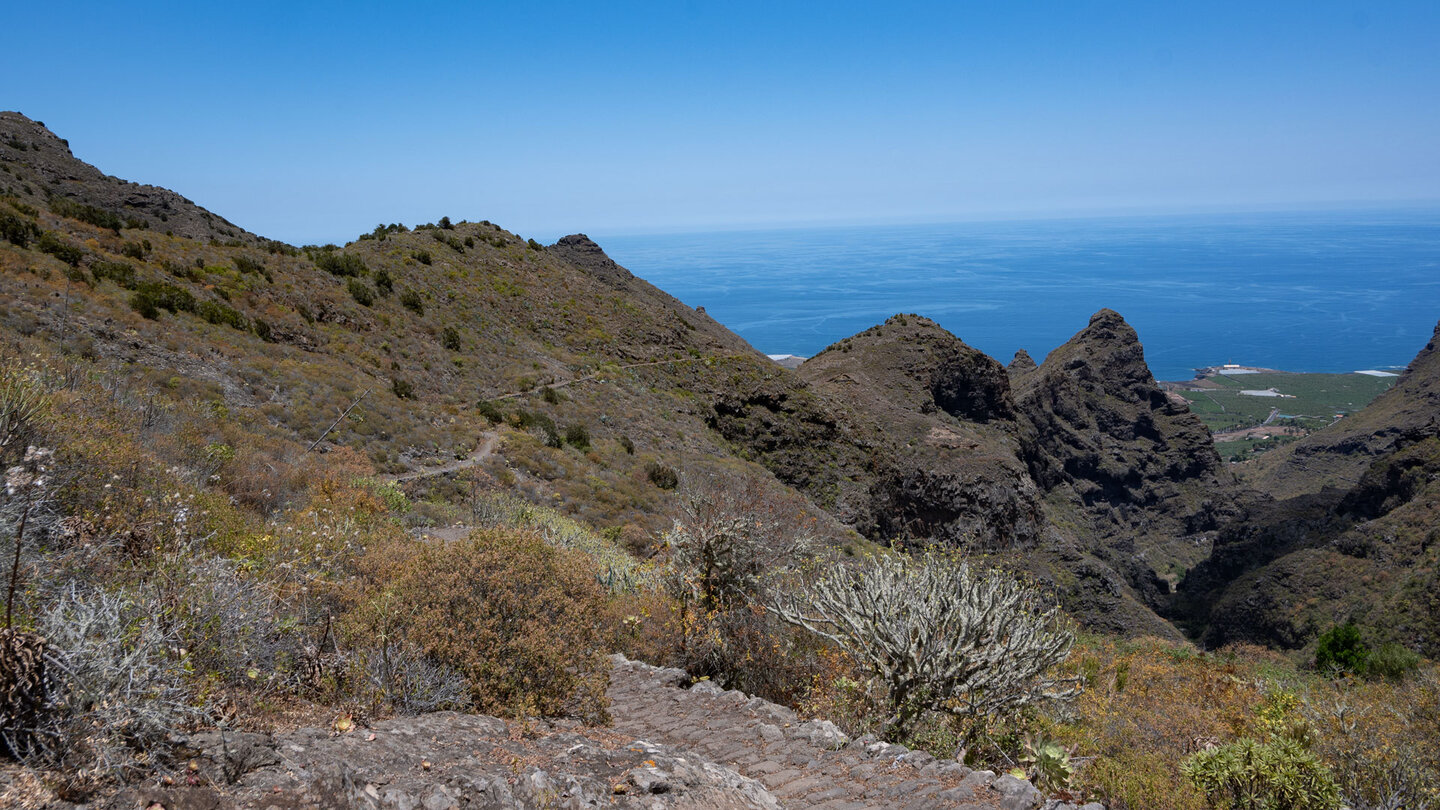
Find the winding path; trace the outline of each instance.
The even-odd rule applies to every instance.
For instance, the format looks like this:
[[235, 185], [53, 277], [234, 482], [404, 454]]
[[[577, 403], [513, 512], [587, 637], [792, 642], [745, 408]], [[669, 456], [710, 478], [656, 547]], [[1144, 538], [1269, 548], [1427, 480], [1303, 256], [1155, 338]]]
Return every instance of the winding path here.
[[493, 455], [500, 440], [499, 434], [492, 432], [481, 433], [482, 439], [480, 446], [466, 458], [435, 466], [428, 466], [397, 475], [387, 475], [382, 477], [386, 480], [398, 483], [421, 478], [441, 475], [477, 466]]

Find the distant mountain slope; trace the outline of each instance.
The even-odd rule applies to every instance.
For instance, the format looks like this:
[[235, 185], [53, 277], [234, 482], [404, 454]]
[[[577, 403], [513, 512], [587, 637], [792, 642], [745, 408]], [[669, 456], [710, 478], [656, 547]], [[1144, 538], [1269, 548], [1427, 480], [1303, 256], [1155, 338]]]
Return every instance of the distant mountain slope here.
[[1395, 641], [1433, 656], [1440, 652], [1440, 506], [1440, 340], [1432, 339], [1415, 358], [1395, 386], [1363, 410], [1286, 448], [1253, 481], [1276, 496], [1250, 504], [1242, 515], [1221, 531], [1211, 558], [1193, 570], [1181, 586], [1180, 615], [1189, 618], [1210, 645], [1240, 640], [1303, 648], [1331, 625], [1353, 619], [1365, 627], [1371, 638]]
[[17, 112], [0, 111], [0, 166], [5, 172], [0, 178], [0, 191], [39, 207], [48, 207], [68, 201], [81, 203], [118, 218], [120, 223], [142, 223], [148, 229], [200, 240], [235, 240], [247, 244], [258, 243], [260, 238], [168, 189], [134, 183], [110, 176], [74, 157], [67, 143], [40, 124]]
[[[720, 471], [763, 477], [778, 503], [799, 499], [760, 467], [735, 457], [728, 442], [708, 428], [714, 392], [733, 389], [732, 381], [787, 373], [716, 322], [623, 270], [581, 234], [545, 247], [486, 222], [380, 227], [343, 247], [294, 248], [247, 234], [171, 192], [117, 181], [71, 157], [61, 140], [19, 114], [7, 114], [0, 144], [0, 221], [12, 239], [0, 234], [0, 337], [31, 334], [122, 371], [137, 398], [159, 409], [205, 406], [234, 414], [235, 436], [197, 437], [236, 448], [246, 463], [273, 465], [324, 435], [319, 451], [349, 446], [369, 456], [383, 472], [402, 473], [467, 458], [494, 431], [504, 435], [484, 473], [564, 506], [592, 524], [625, 529], [638, 541], [666, 527], [675, 493], [652, 482], [647, 469], [679, 471], [681, 484]], [[441, 500], [456, 497], [443, 476], [408, 485]], [[835, 538], [846, 534], [825, 513], [802, 505]], [[325, 432], [347, 406], [359, 400], [356, 410]]]
[[1266, 454], [1256, 461], [1257, 472], [1249, 477], [1255, 488], [1281, 498], [1316, 492], [1325, 487], [1349, 488], [1357, 484], [1367, 468], [1376, 459], [1417, 440], [1440, 433], [1440, 325], [1436, 333], [1409, 365], [1396, 384], [1362, 410], [1297, 442]]

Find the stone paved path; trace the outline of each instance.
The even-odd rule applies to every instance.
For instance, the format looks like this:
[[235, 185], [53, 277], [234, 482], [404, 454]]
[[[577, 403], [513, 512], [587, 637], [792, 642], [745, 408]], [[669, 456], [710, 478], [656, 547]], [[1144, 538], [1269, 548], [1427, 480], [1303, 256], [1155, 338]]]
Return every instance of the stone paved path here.
[[800, 722], [793, 711], [737, 691], [723, 691], [707, 682], [681, 689], [688, 680], [680, 670], [660, 669], [616, 656], [609, 692], [615, 731], [693, 752], [762, 782], [785, 807], [832, 810], [960, 808], [966, 810], [1038, 805], [1038, 796], [1028, 784], [1008, 777], [996, 782], [990, 772], [974, 772], [959, 763], [938, 761], [924, 753], [863, 738], [852, 741], [827, 721]]

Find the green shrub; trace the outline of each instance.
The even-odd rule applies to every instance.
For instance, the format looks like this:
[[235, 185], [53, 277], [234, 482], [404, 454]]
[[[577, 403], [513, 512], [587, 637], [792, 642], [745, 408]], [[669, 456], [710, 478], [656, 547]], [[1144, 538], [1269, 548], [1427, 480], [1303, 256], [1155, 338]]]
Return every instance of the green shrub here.
[[39, 211], [33, 206], [27, 204], [16, 198], [11, 197], [5, 201], [17, 211], [29, 218], [34, 219], [38, 217]]
[[148, 251], [147, 243], [127, 242], [122, 245], [121, 254], [138, 261], [143, 261]]
[[139, 294], [131, 295], [130, 302], [131, 308], [147, 320], [155, 320], [159, 318], [160, 309], [152, 297]]
[[500, 423], [504, 419], [504, 415], [498, 406], [494, 403], [488, 400], [482, 400], [476, 403], [476, 412], [483, 417], [487, 419], [492, 425]]
[[418, 250], [411, 254], [414, 259], [422, 264], [429, 266], [433, 263], [433, 258], [429, 251], [423, 250]]
[[420, 294], [416, 291], [412, 289], [406, 291], [401, 294], [399, 299], [401, 304], [406, 308], [418, 315], [423, 315], [425, 309], [423, 300]]
[[679, 482], [677, 472], [673, 469], [657, 462], [651, 462], [646, 465], [645, 472], [648, 479], [655, 486], [663, 490], [672, 490], [676, 488]]
[[196, 302], [192, 294], [186, 290], [164, 282], [143, 282], [138, 285], [130, 301], [132, 308], [148, 319], [158, 318], [158, 312], [163, 309], [172, 313], [185, 312], [195, 312]]
[[236, 270], [243, 274], [249, 274], [264, 275], [265, 268], [262, 262], [256, 260], [244, 255], [240, 255], [233, 258]]
[[358, 237], [361, 240], [374, 240], [383, 241], [387, 239], [389, 234], [405, 232], [407, 229], [403, 224], [395, 223], [387, 225], [381, 224], [376, 226], [369, 234], [363, 234]]
[[372, 289], [362, 281], [357, 278], [352, 278], [347, 282], [347, 287], [354, 300], [364, 306], [369, 307], [373, 305], [374, 301], [374, 294]]
[[70, 243], [54, 231], [45, 231], [41, 235], [36, 245], [37, 249], [54, 257], [72, 266], [78, 266], [84, 256], [84, 250]]
[[382, 268], [381, 270], [377, 271], [374, 278], [374, 282], [377, 292], [382, 296], [389, 296], [393, 291], [393, 280], [388, 271]]
[[1382, 645], [1370, 654], [1367, 661], [1367, 674], [1374, 677], [1395, 681], [1403, 679], [1406, 673], [1416, 669], [1421, 662], [1421, 656], [1397, 643], [1391, 642]]
[[125, 262], [96, 261], [91, 266], [91, 272], [96, 282], [108, 279], [123, 289], [133, 290], [138, 285], [134, 267]]
[[564, 438], [565, 442], [582, 451], [588, 451], [591, 446], [590, 437], [588, 429], [584, 424], [578, 423], [567, 426]]
[[188, 280], [195, 283], [199, 283], [202, 279], [200, 273], [192, 266], [188, 266], [168, 261], [163, 261], [162, 266], [166, 272], [176, 277]]
[[1362, 638], [1358, 628], [1352, 621], [1345, 624], [1333, 626], [1320, 637], [1315, 660], [1316, 668], [1322, 672], [1347, 672], [1353, 674], [1360, 674], [1364, 673], [1369, 651]]
[[110, 229], [118, 234], [124, 223], [116, 213], [64, 198], [55, 198], [50, 201], [49, 206], [52, 212], [58, 215], [81, 221], [101, 228]]
[[196, 315], [210, 323], [218, 325], [225, 325], [241, 331], [249, 331], [250, 327], [249, 321], [243, 314], [232, 308], [214, 301], [206, 300], [199, 302], [196, 308]]
[[535, 239], [530, 238], [527, 243], [529, 249], [537, 251], [543, 250], [544, 246]]
[[273, 342], [272, 330], [268, 322], [256, 317], [253, 321], [253, 328], [256, 335], [265, 342]]
[[635, 446], [633, 441], [627, 436], [621, 436], [619, 440], [620, 445], [627, 455], [634, 455], [635, 451]]
[[0, 236], [10, 243], [22, 248], [27, 247], [32, 237], [39, 234], [39, 229], [32, 223], [19, 216], [0, 210]]
[[452, 326], [446, 326], [442, 332], [441, 337], [441, 344], [447, 349], [451, 351], [459, 351], [462, 347], [462, 342], [459, 332]]
[[402, 541], [374, 549], [361, 561], [372, 587], [346, 620], [351, 633], [359, 638], [404, 638], [432, 660], [465, 674], [476, 710], [491, 714], [578, 715], [593, 722], [606, 720], [605, 689], [610, 671], [595, 617], [604, 611], [604, 594], [596, 580], [594, 568], [583, 553], [553, 548], [533, 533], [498, 530], [478, 531], [461, 542], [436, 544]]
[[414, 387], [409, 381], [402, 378], [392, 378], [392, 391], [397, 398], [402, 399], [414, 399]]
[[1281, 737], [1269, 743], [1261, 743], [1249, 738], [1196, 753], [1182, 763], [1181, 770], [1206, 796], [1212, 806], [1224, 810], [1336, 810], [1340, 805], [1339, 791], [1330, 773], [1314, 754], [1292, 739]]
[[336, 276], [345, 277], [360, 277], [368, 274], [368, 268], [358, 256], [334, 251], [325, 251], [314, 254], [314, 263], [317, 268]]

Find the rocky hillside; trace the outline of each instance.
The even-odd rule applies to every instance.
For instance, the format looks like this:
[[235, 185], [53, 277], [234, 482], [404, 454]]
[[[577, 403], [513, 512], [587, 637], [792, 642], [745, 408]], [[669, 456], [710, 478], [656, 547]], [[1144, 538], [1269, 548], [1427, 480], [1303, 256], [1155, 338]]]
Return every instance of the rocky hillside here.
[[1439, 331], [1411, 362], [1395, 385], [1360, 411], [1302, 440], [1261, 456], [1254, 472], [1247, 477], [1254, 488], [1280, 499], [1330, 488], [1346, 490], [1355, 486], [1374, 461], [1408, 445], [1440, 433], [1440, 345]]
[[1202, 426], [1154, 387], [1136, 333], [1115, 313], [1106, 311], [1038, 367], [1023, 354], [1008, 369], [921, 316], [901, 316], [840, 342], [800, 366], [800, 374], [817, 393], [853, 408], [851, 434], [863, 437], [872, 461], [864, 474], [869, 520], [861, 530], [887, 541], [915, 542], [933, 540], [989, 552], [1010, 553], [1035, 575], [1053, 584], [1068, 610], [1090, 626], [1115, 632], [1174, 636], [1175, 631], [1151, 611], [1165, 604], [1174, 569], [1203, 555], [1228, 480]]
[[[1007, 555], [1052, 584], [1076, 616], [1100, 629], [1175, 635], [1152, 611], [1169, 611], [1172, 585], [1202, 562], [1223, 527], [1223, 549], [1191, 576], [1177, 616], [1229, 639], [1207, 612], [1233, 581], [1317, 538], [1295, 528], [1323, 522], [1325, 538], [1415, 512], [1436, 412], [1434, 348], [1422, 353], [1400, 384], [1364, 412], [1268, 458], [1254, 486], [1286, 497], [1340, 484], [1323, 502], [1271, 503], [1237, 489], [1199, 422], [1155, 387], [1138, 337], [1117, 313], [1105, 310], [1039, 365], [1022, 352], [1006, 368], [921, 317], [901, 316], [838, 343], [792, 372], [769, 361], [721, 325], [629, 273], [579, 233], [547, 247], [484, 221], [380, 226], [344, 246], [293, 247], [265, 241], [169, 192], [108, 177], [72, 156], [63, 141], [20, 114], [0, 114], [0, 325], [10, 337], [43, 339], [68, 354], [125, 371], [129, 395], [157, 413], [200, 407], [227, 414], [224, 430], [196, 438], [234, 451], [215, 476], [263, 510], [281, 509], [290, 495], [281, 486], [242, 491], [240, 469], [281, 469], [318, 439], [317, 452], [353, 448], [403, 483], [418, 505], [408, 519], [416, 528], [465, 522], [460, 475], [561, 508], [645, 553], [668, 525], [677, 486], [735, 472], [761, 481], [776, 502], [793, 504], [835, 542], [942, 543]], [[1292, 644], [1313, 634], [1308, 626], [1259, 636]]]
[[1242, 640], [1288, 647], [1304, 647], [1330, 626], [1352, 620], [1366, 628], [1372, 638], [1396, 642], [1429, 655], [1440, 655], [1440, 627], [1434, 595], [1440, 585], [1440, 522], [1440, 342], [1433, 337], [1407, 368], [1396, 385], [1363, 410], [1274, 454], [1251, 480], [1263, 495], [1220, 531], [1213, 554], [1181, 584], [1181, 612], [1210, 645]]
[[1025, 372], [1024, 358], [1012, 363], [1026, 464], [1051, 505], [1054, 520], [1072, 526], [1086, 549], [1109, 561], [1153, 608], [1163, 604], [1170, 580], [1205, 554], [1209, 533], [1228, 515], [1233, 484], [1201, 422], [1158, 388], [1149, 370], [1137, 335], [1118, 313], [1103, 309], [1072, 339], [1049, 354], [1037, 369]]
[[[71, 156], [61, 140], [19, 114], [6, 113], [0, 145], [0, 330], [49, 340], [67, 352], [130, 371], [138, 397], [225, 407], [250, 435], [237, 448], [239, 466], [269, 465], [323, 437], [316, 450], [356, 447], [386, 473], [399, 474], [484, 457], [492, 483], [517, 480], [527, 497], [561, 504], [590, 523], [626, 532], [637, 543], [666, 527], [678, 471], [700, 479], [721, 467], [764, 479], [778, 500], [794, 497], [759, 467], [733, 457], [729, 443], [713, 431], [715, 392], [735, 390], [738, 382], [786, 373], [722, 326], [620, 268], [583, 234], [567, 237], [549, 249], [488, 223], [442, 222], [420, 227], [383, 226], [347, 245], [300, 249], [258, 239], [168, 192], [109, 178]], [[454, 497], [433, 476], [409, 485], [419, 498], [442, 505]], [[264, 508], [282, 506], [287, 493], [270, 487]], [[416, 521], [455, 520], [440, 507]], [[481, 443], [498, 429], [504, 438], [482, 455]], [[358, 401], [355, 411], [329, 428], [344, 409]], [[826, 531], [838, 538], [846, 533], [831, 521]]]
[[[122, 227], [147, 229], [191, 239], [237, 241], [251, 246], [262, 241], [259, 237], [202, 208], [174, 191], [149, 185], [143, 185], [106, 175], [96, 168], [73, 157], [68, 142], [18, 112], [0, 111], [0, 191], [14, 198], [80, 218], [101, 220], [93, 223], [119, 231]], [[80, 207], [72, 210], [63, 207], [68, 204]]]
[[1020, 450], [1010, 389], [1003, 367], [923, 317], [900, 315], [827, 349], [801, 366], [798, 374], [817, 391], [853, 407], [854, 429], [872, 449], [867, 524], [877, 539], [910, 543], [933, 541], [984, 551], [1031, 549], [1039, 545], [1046, 528], [1036, 488], [1019, 459]]

